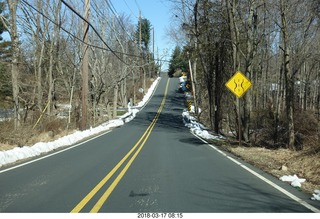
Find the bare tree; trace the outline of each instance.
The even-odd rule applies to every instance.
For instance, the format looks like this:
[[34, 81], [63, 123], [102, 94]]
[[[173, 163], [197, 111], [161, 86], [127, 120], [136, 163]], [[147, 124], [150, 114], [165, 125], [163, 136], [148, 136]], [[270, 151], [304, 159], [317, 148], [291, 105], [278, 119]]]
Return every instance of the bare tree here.
[[48, 92], [47, 103], [49, 104], [48, 107], [47, 111], [50, 116], [52, 111], [51, 107], [53, 104], [53, 100], [55, 99], [54, 95], [55, 80], [53, 71], [57, 69], [54, 67], [58, 60], [57, 54], [58, 55], [59, 54], [57, 50], [58, 48], [59, 41], [60, 35], [60, 19], [61, 1], [58, 1], [58, 4], [55, 4], [53, 9], [54, 19], [53, 19], [57, 25], [54, 25], [54, 26], [49, 47], [49, 60], [48, 79], [48, 83], [49, 87]]
[[14, 124], [15, 130], [19, 128], [20, 124], [20, 116], [19, 112], [20, 108], [19, 93], [19, 70], [18, 66], [19, 52], [19, 42], [17, 26], [17, 10], [18, 0], [7, 0], [7, 3], [9, 7], [10, 17], [9, 31], [12, 43], [12, 62], [11, 66], [12, 84], [13, 93], [14, 111]]

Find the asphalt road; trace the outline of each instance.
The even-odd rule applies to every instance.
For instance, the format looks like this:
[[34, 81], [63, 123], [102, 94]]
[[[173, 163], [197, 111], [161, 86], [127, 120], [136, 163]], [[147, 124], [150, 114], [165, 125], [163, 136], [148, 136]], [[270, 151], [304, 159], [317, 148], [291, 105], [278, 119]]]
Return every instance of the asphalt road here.
[[310, 196], [299, 191], [271, 176], [227, 154], [222, 154], [190, 133], [183, 123], [181, 114], [185, 107], [183, 94], [177, 93], [178, 79], [162, 78], [152, 98], [143, 110], [139, 112], [134, 120], [112, 131], [65, 151], [11, 170], [0, 172], [0, 212], [108, 212], [112, 213], [135, 212], [193, 212], [197, 213], [232, 212], [306, 212], [319, 211], [320, 207], [319, 203], [310, 200]]

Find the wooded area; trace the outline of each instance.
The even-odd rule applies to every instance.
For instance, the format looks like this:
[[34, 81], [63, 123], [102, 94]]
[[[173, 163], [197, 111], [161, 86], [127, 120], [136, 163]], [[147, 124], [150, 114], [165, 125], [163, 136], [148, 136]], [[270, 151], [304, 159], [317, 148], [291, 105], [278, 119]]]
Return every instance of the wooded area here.
[[[141, 99], [151, 79], [157, 77], [161, 65], [156, 61], [152, 49], [152, 25], [148, 19], [140, 17], [137, 23], [133, 23], [128, 15], [118, 14], [111, 2], [96, 0], [77, 1], [35, 0], [8, 0], [1, 2], [1, 33], [8, 32], [11, 39], [1, 41], [0, 86], [1, 109], [14, 109], [12, 121], [6, 121], [4, 125], [8, 130], [14, 120], [14, 130], [18, 130], [24, 127], [36, 129], [41, 132], [56, 129], [72, 129], [76, 128], [85, 129], [117, 116], [117, 107], [128, 107], [128, 101], [132, 98], [132, 105]], [[56, 118], [63, 115], [65, 119], [57, 123]], [[7, 138], [2, 140], [11, 143]]]
[[[231, 134], [249, 144], [272, 148], [285, 147], [296, 151], [308, 146], [319, 152], [320, 126], [320, 40], [319, 34], [320, 0], [178, 0], [170, 0], [173, 6], [172, 10], [173, 18], [169, 35], [177, 42], [177, 46], [173, 52], [169, 72], [179, 69], [188, 73], [193, 72], [194, 102], [197, 117], [215, 132], [227, 135]], [[110, 1], [86, 0], [81, 4], [77, 1], [31, 0], [7, 0], [0, 3], [1, 21], [0, 34], [7, 31], [10, 35], [10, 41], [0, 41], [0, 87], [1, 109], [14, 109], [14, 123], [6, 121], [5, 127], [13, 126], [13, 131], [23, 127], [31, 127], [39, 130], [54, 129], [55, 118], [62, 114], [67, 114], [63, 124], [59, 123], [59, 127], [84, 129], [116, 116], [118, 107], [126, 107], [131, 97], [134, 104], [143, 95], [140, 91], [145, 90], [150, 78], [157, 76], [161, 66], [151, 50], [151, 37], [152, 24], [145, 18], [141, 18], [137, 24], [133, 23], [127, 15], [118, 15]], [[224, 85], [238, 69], [251, 80], [253, 85], [245, 95], [238, 100]], [[89, 69], [88, 79], [84, 75], [85, 69]], [[86, 5], [91, 7], [87, 15], [85, 8]], [[81, 123], [83, 113], [87, 121]]]
[[[310, 147], [319, 153], [320, 147], [320, 40], [319, 34], [320, 0], [305, 1], [301, 0], [182, 0], [180, 1], [171, 1], [174, 5], [173, 10], [175, 23], [171, 26], [170, 33], [171, 37], [176, 40], [178, 46], [173, 53], [170, 70], [173, 71], [179, 68], [188, 72], [192, 68], [195, 94], [193, 104], [201, 109], [196, 115], [217, 133], [227, 134], [231, 132], [239, 139], [239, 133], [242, 140], [251, 145], [258, 145], [269, 148], [278, 148], [282, 147], [297, 150]], [[224, 85], [238, 69], [248, 77], [253, 85], [245, 95], [238, 100]], [[238, 121], [241, 121], [240, 132]]]

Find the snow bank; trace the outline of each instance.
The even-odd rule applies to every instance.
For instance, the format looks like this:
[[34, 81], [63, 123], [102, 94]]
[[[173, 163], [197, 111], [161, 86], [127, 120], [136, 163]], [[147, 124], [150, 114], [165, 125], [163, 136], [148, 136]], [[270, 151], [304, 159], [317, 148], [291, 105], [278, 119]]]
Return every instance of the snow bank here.
[[207, 140], [212, 139], [223, 139], [226, 138], [220, 135], [213, 135], [209, 133], [207, 128], [197, 121], [195, 117], [191, 116], [189, 112], [186, 110], [184, 110], [182, 114], [183, 119], [185, 126], [189, 128], [191, 132], [200, 137]]
[[[290, 186], [301, 188], [301, 183], [305, 182], [307, 180], [305, 179], [297, 177], [299, 176], [293, 175], [285, 175], [279, 178], [281, 181], [288, 182], [292, 185]], [[320, 201], [320, 190], [315, 190], [313, 196], [312, 198], [311, 196], [311, 200], [316, 200]]]
[[159, 76], [153, 83], [150, 87], [147, 92], [144, 96], [142, 101], [136, 105], [139, 107], [141, 107], [145, 105], [148, 101], [153, 93], [155, 89], [158, 84], [158, 83], [161, 78]]
[[187, 81], [187, 77], [188, 76], [184, 75], [180, 77], [179, 78], [180, 84], [182, 82], [186, 82]]
[[97, 127], [82, 131], [77, 131], [69, 135], [63, 137], [51, 142], [39, 142], [33, 145], [34, 146], [29, 146], [17, 147], [7, 151], [0, 151], [0, 167], [4, 165], [16, 162], [16, 161], [41, 155], [43, 153], [49, 152], [56, 149], [60, 147], [71, 145], [76, 143], [88, 137], [110, 129], [116, 127], [123, 125], [125, 123], [121, 119], [117, 119], [103, 124]]
[[[63, 137], [51, 142], [39, 142], [32, 146], [17, 147], [10, 150], [4, 151], [0, 151], [0, 168], [4, 165], [16, 162], [16, 161], [41, 155], [43, 153], [49, 152], [56, 149], [60, 147], [67, 146], [74, 144], [86, 138], [99, 133], [110, 130], [112, 128], [120, 126], [126, 123], [131, 121], [136, 115], [140, 111], [137, 109], [133, 109], [129, 108], [128, 112], [122, 116], [117, 119], [109, 121], [97, 127], [82, 131], [77, 131], [72, 134]], [[161, 78], [159, 76], [153, 83], [146, 94], [143, 99], [138, 105], [140, 107], [144, 106], [151, 96], [158, 83]]]
[[285, 175], [279, 178], [282, 181], [286, 182], [290, 182], [293, 187], [299, 187], [299, 188], [301, 187], [301, 183], [305, 182], [306, 180], [307, 179], [300, 178], [295, 175], [291, 176], [293, 175]]
[[320, 190], [315, 190], [313, 195], [314, 196], [310, 198], [313, 200], [316, 200], [320, 201]]

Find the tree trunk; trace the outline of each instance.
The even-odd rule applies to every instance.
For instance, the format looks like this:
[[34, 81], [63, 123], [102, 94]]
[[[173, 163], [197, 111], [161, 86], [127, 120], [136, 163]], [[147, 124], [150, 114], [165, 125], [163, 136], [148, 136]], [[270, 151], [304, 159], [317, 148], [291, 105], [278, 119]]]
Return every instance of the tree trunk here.
[[[247, 45], [245, 65], [245, 70], [246, 76], [250, 79], [248, 80], [252, 80], [254, 56], [255, 50], [254, 46], [255, 36], [255, 32], [256, 24], [253, 22], [256, 22], [255, 16], [257, 16], [255, 13], [256, 7], [256, 3], [255, 1], [251, 1], [249, 8], [249, 15], [247, 21]], [[251, 97], [248, 93], [250, 93], [250, 89], [247, 93], [248, 94], [243, 97], [243, 113], [242, 117], [243, 135], [245, 141], [248, 142], [250, 139], [250, 135], [249, 131], [250, 127], [250, 114], [252, 105], [252, 101]]]
[[[37, 86], [37, 104], [39, 108], [40, 111], [42, 111], [42, 99], [43, 95], [42, 82], [42, 63], [45, 46], [45, 42], [43, 39], [41, 43], [40, 37], [41, 23], [40, 18], [41, 20], [41, 15], [39, 14], [37, 14], [36, 19], [36, 25], [37, 25], [36, 29], [36, 33], [32, 34], [34, 35], [34, 39], [36, 42], [35, 61], [34, 60], [36, 66], [35, 70]], [[38, 1], [37, 3], [37, 7], [40, 11], [42, 7], [42, 1]]]
[[[233, 67], [233, 71], [234, 73], [238, 70], [240, 69], [239, 45], [239, 31], [235, 20], [236, 8], [236, 0], [226, 0], [226, 6], [228, 17], [228, 21], [230, 33], [231, 42], [232, 46], [232, 53]], [[240, 109], [239, 111], [240, 104], [236, 104], [235, 117], [237, 118], [236, 121], [238, 126], [237, 133], [239, 140], [242, 138], [241, 133], [238, 132], [241, 130], [241, 124], [239, 124], [239, 120], [238, 118], [242, 116], [240, 114], [239, 116]], [[240, 101], [236, 101], [234, 102], [238, 102]]]
[[294, 94], [294, 82], [292, 70], [290, 66], [290, 53], [288, 31], [287, 14], [288, 6], [289, 2], [286, 0], [281, 0], [280, 3], [280, 8], [282, 28], [283, 52], [284, 72], [285, 84], [286, 102], [285, 100], [286, 108], [287, 119], [288, 135], [289, 140], [288, 145], [289, 149], [294, 149], [295, 136], [294, 133], [294, 100], [293, 102]]
[[12, 1], [7, 0], [11, 17], [10, 22], [10, 27], [11, 29], [9, 31], [12, 43], [12, 61], [11, 65], [12, 87], [13, 91], [14, 113], [14, 127], [16, 131], [20, 126], [20, 116], [19, 111], [20, 107], [19, 94], [19, 74], [18, 69], [19, 47], [19, 41], [17, 31], [17, 8], [18, 0], [10, 0]]
[[[59, 28], [56, 24], [54, 27], [54, 30], [52, 36], [52, 40], [50, 45], [50, 49], [49, 56], [50, 54], [49, 69], [49, 73], [48, 71], [49, 77], [49, 82], [48, 80], [49, 88], [47, 101], [48, 103], [48, 107], [47, 111], [50, 116], [51, 114], [51, 106], [53, 105], [52, 101], [53, 99], [54, 85], [53, 70], [54, 60], [57, 54], [56, 47], [57, 44], [59, 40], [59, 35], [60, 33]], [[56, 23], [59, 23], [59, 16], [61, 5], [61, 1], [58, 1], [58, 5], [56, 6], [55, 13], [55, 19]]]
[[117, 113], [118, 97], [118, 86], [117, 84], [114, 88], [114, 93], [113, 108], [113, 118], [116, 118], [117, 117]]
[[235, 72], [240, 69], [240, 61], [238, 48], [239, 46], [239, 31], [235, 21], [236, 7], [236, 1], [234, 0], [226, 0], [226, 4], [229, 22], [229, 26], [231, 39], [233, 56], [233, 68], [234, 72]]

